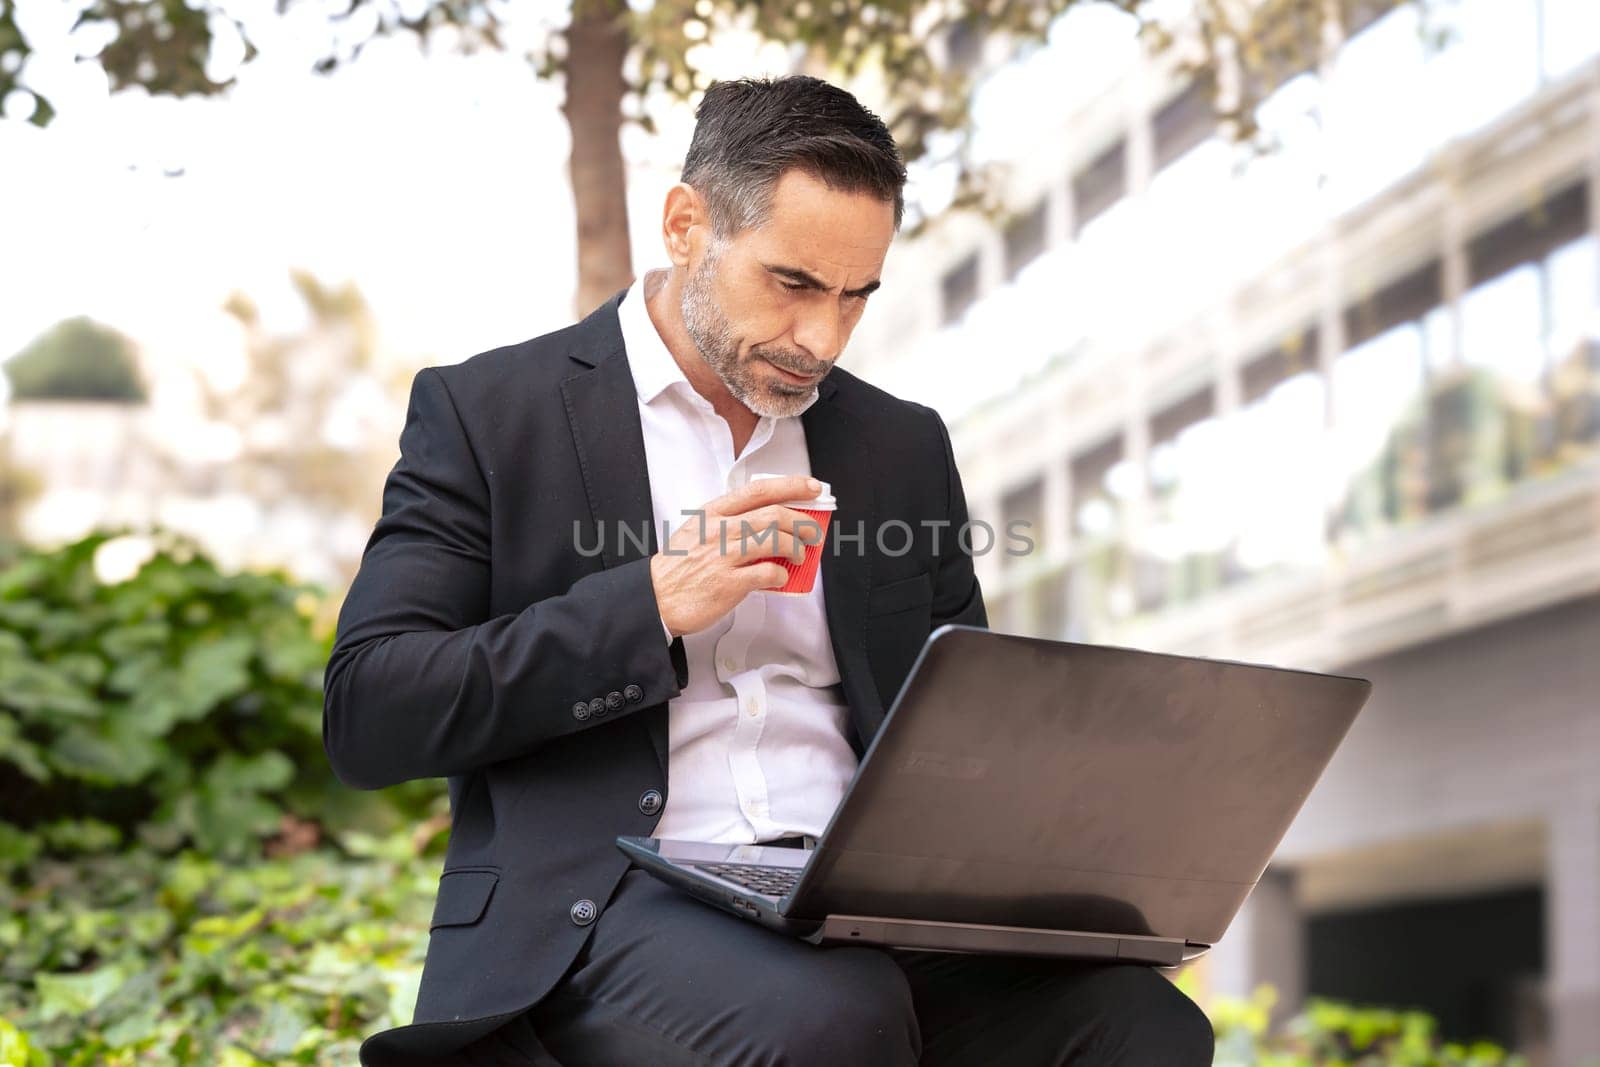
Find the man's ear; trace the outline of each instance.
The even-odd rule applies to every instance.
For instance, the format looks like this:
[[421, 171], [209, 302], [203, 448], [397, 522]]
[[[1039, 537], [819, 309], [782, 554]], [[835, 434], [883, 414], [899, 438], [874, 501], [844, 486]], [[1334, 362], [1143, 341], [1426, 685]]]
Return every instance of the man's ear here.
[[705, 254], [711, 231], [709, 218], [703, 200], [694, 188], [685, 183], [679, 182], [669, 189], [664, 200], [662, 232], [664, 248], [673, 264], [687, 270]]

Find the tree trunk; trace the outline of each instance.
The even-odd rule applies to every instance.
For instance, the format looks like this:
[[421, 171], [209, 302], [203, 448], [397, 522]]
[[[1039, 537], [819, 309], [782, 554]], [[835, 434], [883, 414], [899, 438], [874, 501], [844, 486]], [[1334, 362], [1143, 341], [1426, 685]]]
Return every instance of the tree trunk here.
[[574, 196], [577, 227], [578, 281], [575, 312], [580, 319], [633, 281], [627, 214], [626, 175], [620, 144], [621, 104], [626, 88], [622, 67], [631, 44], [625, 19], [626, 0], [575, 0], [567, 39], [565, 112], [571, 133], [570, 177]]

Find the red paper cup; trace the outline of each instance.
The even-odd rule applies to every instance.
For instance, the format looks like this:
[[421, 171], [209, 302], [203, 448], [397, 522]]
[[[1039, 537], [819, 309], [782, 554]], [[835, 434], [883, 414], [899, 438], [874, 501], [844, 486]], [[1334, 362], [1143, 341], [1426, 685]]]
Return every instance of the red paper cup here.
[[[782, 505], [800, 512], [813, 520], [820, 533], [816, 542], [804, 545], [804, 558], [798, 565], [783, 557], [767, 557], [761, 562], [778, 562], [790, 573], [784, 586], [760, 590], [769, 593], [799, 595], [809, 594], [813, 590], [830, 521], [836, 506], [828, 483], [824, 482], [822, 491], [813, 500], [786, 502]], [[801, 524], [798, 531], [809, 537], [812, 532], [812, 526]], [[756, 475], [752, 478], [775, 477], [780, 475]]]

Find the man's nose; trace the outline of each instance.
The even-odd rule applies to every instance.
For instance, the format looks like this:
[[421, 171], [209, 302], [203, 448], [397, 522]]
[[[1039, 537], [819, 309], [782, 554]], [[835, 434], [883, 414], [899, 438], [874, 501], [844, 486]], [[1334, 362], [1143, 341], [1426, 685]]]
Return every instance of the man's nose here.
[[795, 331], [795, 342], [816, 360], [830, 365], [837, 356], [841, 344], [843, 325], [840, 311], [835, 301], [822, 300], [815, 302], [817, 306], [807, 308], [802, 314]]

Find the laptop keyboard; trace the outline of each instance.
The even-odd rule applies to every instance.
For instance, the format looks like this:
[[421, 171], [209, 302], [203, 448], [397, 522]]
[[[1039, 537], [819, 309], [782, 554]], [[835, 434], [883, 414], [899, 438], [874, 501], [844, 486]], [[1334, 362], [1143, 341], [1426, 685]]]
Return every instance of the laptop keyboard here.
[[797, 883], [802, 869], [794, 868], [732, 863], [695, 863], [697, 868], [765, 895], [780, 897], [790, 892]]

